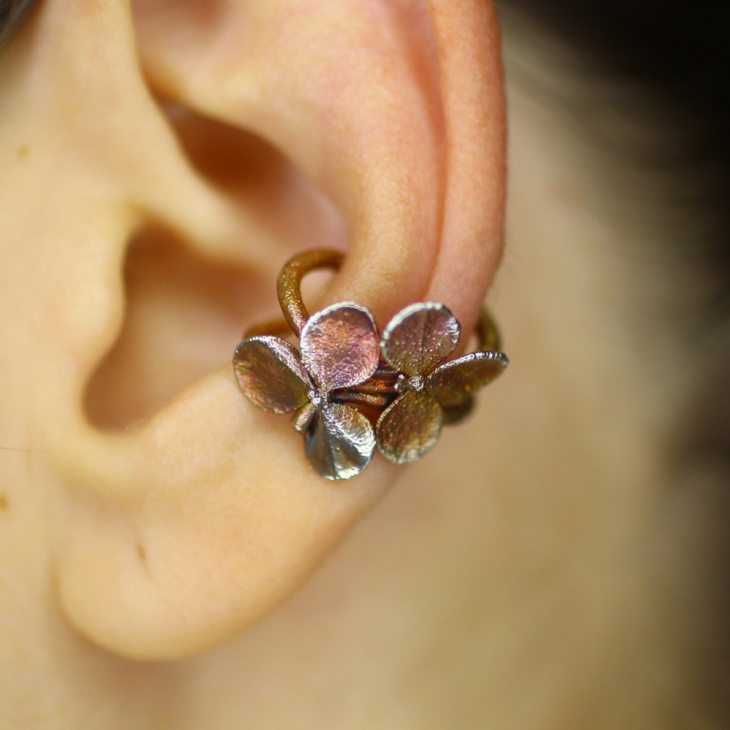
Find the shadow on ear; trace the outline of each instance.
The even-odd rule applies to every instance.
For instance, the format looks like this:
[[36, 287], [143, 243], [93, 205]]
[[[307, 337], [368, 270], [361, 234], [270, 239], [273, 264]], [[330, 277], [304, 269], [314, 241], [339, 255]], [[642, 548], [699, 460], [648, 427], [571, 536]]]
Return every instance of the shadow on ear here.
[[[240, 238], [233, 242], [241, 253], [228, 257], [201, 249], [186, 235], [151, 220], [130, 238], [123, 267], [125, 306], [124, 326], [114, 345], [88, 384], [86, 410], [91, 422], [106, 431], [139, 426], [178, 393], [230, 358], [244, 331], [251, 323], [280, 316], [275, 293], [276, 266], [297, 251], [322, 246], [344, 249], [347, 245], [346, 223], [337, 210], [293, 164], [260, 137], [201, 116], [179, 104], [162, 104], [186, 155], [196, 172], [235, 207], [241, 218]], [[248, 249], [268, 249], [270, 262], [247, 261]]]

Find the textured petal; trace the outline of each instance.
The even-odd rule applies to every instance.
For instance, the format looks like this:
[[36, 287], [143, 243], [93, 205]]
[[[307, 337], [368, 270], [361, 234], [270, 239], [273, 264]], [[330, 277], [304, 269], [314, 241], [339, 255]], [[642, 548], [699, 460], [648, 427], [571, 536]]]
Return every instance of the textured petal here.
[[302, 331], [300, 341], [303, 362], [314, 381], [325, 391], [354, 386], [370, 378], [377, 368], [379, 360], [379, 344], [377, 330], [373, 317], [367, 309], [355, 303], [340, 303], [326, 308], [310, 317]]
[[474, 395], [466, 394], [461, 402], [456, 405], [444, 407], [444, 419], [443, 426], [449, 426], [458, 425], [468, 417], [473, 410], [475, 403]]
[[378, 444], [381, 453], [392, 462], [399, 464], [411, 463], [421, 458], [434, 446], [440, 435], [444, 416], [443, 409], [431, 395], [424, 391], [408, 391], [388, 407], [379, 418], [376, 429]]
[[443, 407], [458, 406], [469, 396], [488, 384], [502, 373], [508, 364], [508, 359], [504, 354], [495, 352], [483, 352], [479, 351], [446, 363], [438, 368], [426, 378], [426, 386]]
[[327, 404], [320, 408], [315, 427], [305, 441], [305, 453], [310, 463], [320, 476], [330, 479], [348, 479], [360, 473], [371, 460], [376, 445], [374, 431], [369, 421], [357, 411], [347, 406], [336, 404]]
[[307, 402], [309, 390], [313, 387], [296, 349], [283, 339], [272, 336], [262, 336], [247, 339], [239, 345], [234, 355], [234, 370], [243, 393], [257, 406], [266, 411], [277, 413], [286, 413], [296, 410]]
[[383, 332], [381, 346], [383, 356], [393, 367], [409, 376], [425, 374], [442, 362], [456, 349], [460, 335], [460, 325], [447, 307], [442, 304], [431, 302], [423, 302], [410, 305], [394, 316]]

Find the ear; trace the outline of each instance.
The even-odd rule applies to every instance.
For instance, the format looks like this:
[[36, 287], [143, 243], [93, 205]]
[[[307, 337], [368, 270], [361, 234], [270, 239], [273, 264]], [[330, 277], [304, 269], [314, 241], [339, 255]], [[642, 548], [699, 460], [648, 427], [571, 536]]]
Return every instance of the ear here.
[[[133, 19], [124, 1], [47, 0], [4, 64], [3, 93], [14, 93], [20, 105], [1, 133], [38, 142], [34, 171], [22, 171], [5, 197], [27, 202], [39, 172], [53, 176], [43, 220], [18, 214], [10, 220], [13, 233], [47, 256], [35, 272], [39, 294], [33, 321], [44, 322], [43, 361], [28, 349], [25, 375], [40, 384], [34, 392], [33, 428], [49, 449], [48, 467], [58, 485], [55, 553], [60, 604], [78, 631], [113, 651], [139, 658], [174, 658], [205, 650], [251, 625], [295, 590], [384, 493], [397, 472], [377, 459], [353, 482], [331, 484], [314, 475], [303, 458], [301, 440], [286, 423], [259, 412], [240, 396], [229, 361], [241, 330], [261, 311], [259, 291], [274, 291], [275, 270], [298, 248], [326, 244], [348, 251], [345, 268], [329, 283], [321, 302], [353, 300], [371, 308], [381, 326], [403, 305], [428, 298], [445, 302], [468, 329], [473, 324], [499, 258], [502, 238], [504, 121], [498, 36], [493, 8], [485, 0], [376, 2], [301, 0], [143, 0], [135, 6]], [[219, 367], [199, 377], [194, 345], [205, 344]], [[147, 381], [164, 380], [168, 371], [173, 382], [195, 380], [171, 398]], [[178, 320], [191, 300], [208, 315], [181, 330]], [[123, 281], [118, 275], [126, 256], [138, 275]], [[128, 421], [152, 409], [138, 425]]]

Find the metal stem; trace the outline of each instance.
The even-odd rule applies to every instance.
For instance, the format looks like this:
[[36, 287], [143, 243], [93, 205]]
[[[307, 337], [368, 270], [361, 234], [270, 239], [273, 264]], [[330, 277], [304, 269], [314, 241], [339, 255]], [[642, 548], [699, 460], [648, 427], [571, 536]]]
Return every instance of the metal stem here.
[[309, 315], [301, 295], [301, 282], [304, 276], [312, 271], [323, 268], [338, 271], [344, 262], [345, 258], [344, 254], [338, 251], [327, 249], [314, 249], [294, 256], [285, 264], [280, 273], [277, 282], [277, 293], [284, 317], [294, 333], [299, 337], [301, 331], [308, 319]]

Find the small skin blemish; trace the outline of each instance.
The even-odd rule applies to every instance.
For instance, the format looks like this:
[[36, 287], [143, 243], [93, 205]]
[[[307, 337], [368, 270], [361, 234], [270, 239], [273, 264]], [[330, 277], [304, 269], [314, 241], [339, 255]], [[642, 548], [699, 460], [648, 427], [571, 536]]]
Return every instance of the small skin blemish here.
[[136, 547], [138, 556], [141, 562], [146, 563], [147, 557], [147, 555], [144, 547], [141, 543], [137, 543]]
[[22, 145], [18, 147], [17, 152], [19, 157], [22, 158], [26, 158], [29, 156], [30, 152], [30, 148], [26, 145]]
[[0, 511], [5, 511], [9, 510], [9, 501], [6, 495], [2, 494], [0, 494]]

